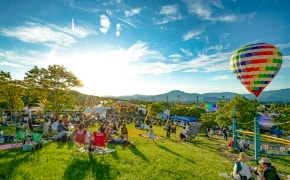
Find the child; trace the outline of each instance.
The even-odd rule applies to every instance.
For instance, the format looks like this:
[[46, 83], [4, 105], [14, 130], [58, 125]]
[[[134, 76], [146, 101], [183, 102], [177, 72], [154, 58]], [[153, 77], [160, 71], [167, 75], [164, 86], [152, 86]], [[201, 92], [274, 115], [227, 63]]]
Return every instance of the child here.
[[150, 125], [150, 127], [148, 131], [148, 136], [147, 143], [149, 139], [152, 139], [154, 143], [154, 140], [155, 136], [153, 130], [152, 129], [152, 125]]

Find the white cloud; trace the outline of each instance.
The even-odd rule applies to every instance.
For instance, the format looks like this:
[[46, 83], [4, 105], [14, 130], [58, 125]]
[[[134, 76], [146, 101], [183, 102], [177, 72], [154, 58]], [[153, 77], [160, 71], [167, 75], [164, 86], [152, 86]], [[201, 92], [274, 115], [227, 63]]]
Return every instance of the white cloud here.
[[142, 9], [140, 8], [136, 8], [129, 10], [127, 12], [127, 10], [124, 12], [126, 17], [134, 16], [135, 15], [140, 13]]
[[190, 49], [185, 49], [181, 48], [180, 50], [187, 56], [193, 56], [193, 54]]
[[182, 61], [183, 56], [179, 54], [175, 53], [176, 54], [172, 54], [167, 57], [172, 61], [170, 62], [176, 63], [180, 62], [181, 59]]
[[189, 61], [181, 63], [180, 66], [183, 67], [185, 73], [186, 72], [209, 72], [226, 71], [230, 70], [229, 64], [229, 60], [232, 54], [231, 52], [226, 52], [224, 53], [218, 53], [210, 55], [206, 55], [202, 54], [195, 58]]
[[[213, 21], [230, 22], [242, 21], [248, 19], [252, 19], [255, 15], [257, 13], [243, 14], [239, 15], [222, 13], [225, 11], [225, 10], [221, 2], [222, 1], [212, 1], [194, 0], [182, 0], [186, 3], [187, 7], [189, 13], [197, 15], [197, 16], [203, 20]], [[214, 10], [217, 9], [217, 11]]]
[[280, 48], [281, 49], [285, 49], [290, 47], [290, 43], [285, 43], [287, 44], [277, 44], [276, 46]]
[[100, 17], [100, 24], [101, 26], [100, 31], [104, 34], [106, 34], [109, 29], [110, 25], [110, 21], [108, 17], [107, 16], [102, 14]]
[[160, 19], [156, 20], [155, 24], [166, 24], [166, 23], [182, 19], [183, 18], [181, 14], [179, 13], [178, 6], [176, 5], [169, 5], [165, 6], [162, 6], [160, 11], [159, 14], [159, 15], [166, 16]]
[[116, 36], [120, 36], [121, 26], [121, 24], [119, 23], [117, 23], [116, 28]]
[[204, 31], [198, 30], [194, 30], [196, 31], [191, 31], [187, 32], [184, 36], [183, 34], [183, 41], [186, 41], [195, 37], [196, 37], [202, 33]]
[[210, 78], [208, 79], [215, 80], [222, 80], [235, 79], [233, 78], [234, 76], [223, 75], [219, 75], [212, 78]]
[[76, 42], [74, 38], [70, 35], [64, 32], [57, 31], [47, 26], [42, 25], [34, 23], [27, 23], [27, 25], [25, 26], [21, 26], [10, 28], [2, 28], [1, 27], [0, 32], [2, 35], [16, 38], [24, 42], [35, 44], [41, 43], [42, 44], [49, 46], [49, 44], [56, 44], [64, 46], [68, 46], [71, 44]]
[[77, 38], [83, 38], [89, 35], [90, 34], [96, 34], [96, 33], [92, 26], [88, 25], [80, 25], [74, 26], [74, 35], [71, 28], [69, 24], [67, 25], [69, 26], [58, 26], [54, 24], [43, 24], [31, 22], [27, 22], [25, 25], [14, 27], [4, 28], [0, 28], [0, 34], [4, 36], [12, 37], [24, 42], [34, 44], [42, 44], [49, 47], [60, 46], [69, 47], [70, 45], [71, 44], [76, 42], [75, 36]]
[[286, 56], [283, 56], [283, 59], [282, 68], [290, 68], [290, 55]]
[[20, 68], [25, 67], [23, 66], [18, 63], [16, 64], [17, 63], [12, 63], [3, 61], [2, 63], [0, 60], [0, 64], [1, 68], [4, 66], [15, 67], [19, 67]]
[[169, 5], [165, 6], [162, 6], [160, 12], [161, 15], [174, 15], [178, 14], [178, 9], [177, 5]]

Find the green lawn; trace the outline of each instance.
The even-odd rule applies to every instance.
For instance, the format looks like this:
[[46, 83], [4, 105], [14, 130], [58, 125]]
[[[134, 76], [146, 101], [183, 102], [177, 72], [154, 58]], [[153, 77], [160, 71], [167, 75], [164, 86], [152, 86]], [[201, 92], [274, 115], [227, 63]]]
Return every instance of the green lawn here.
[[[19, 148], [0, 151], [0, 179], [25, 179], [29, 180], [52, 179], [66, 179], [70, 180], [95, 179], [122, 179], [127, 180], [144, 179], [149, 180], [160, 179], [164, 180], [169, 179], [200, 179], [204, 180], [209, 179], [224, 179], [218, 176], [221, 172], [230, 174], [237, 154], [231, 153], [226, 146], [226, 142], [221, 137], [209, 138], [196, 138], [193, 140], [183, 142], [179, 141], [178, 133], [182, 130], [179, 128], [176, 135], [174, 133], [170, 139], [164, 137], [166, 134], [162, 127], [153, 127], [155, 134], [164, 138], [153, 143], [152, 141], [146, 142], [146, 138], [138, 136], [139, 133], [146, 134], [146, 130], [138, 130], [132, 124], [128, 125], [129, 135], [129, 140], [135, 143], [136, 148], [131, 146], [109, 145], [110, 148], [117, 149], [114, 153], [103, 155], [75, 152], [73, 156], [70, 156], [73, 148], [75, 146], [73, 142], [63, 143], [51, 142], [44, 145], [44, 147], [37, 151], [28, 152], [24, 152]], [[286, 157], [270, 157], [277, 168], [282, 175], [290, 174], [290, 156]], [[249, 165], [256, 165], [253, 161]], [[10, 130], [6, 129], [5, 131], [13, 131], [11, 127]], [[89, 130], [94, 131], [96, 127]], [[253, 154], [250, 150], [248, 153]]]

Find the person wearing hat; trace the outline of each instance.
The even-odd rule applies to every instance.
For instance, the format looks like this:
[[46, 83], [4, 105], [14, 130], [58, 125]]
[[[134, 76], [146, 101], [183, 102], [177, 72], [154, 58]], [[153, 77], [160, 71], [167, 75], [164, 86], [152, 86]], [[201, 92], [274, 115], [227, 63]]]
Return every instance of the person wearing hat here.
[[279, 175], [278, 175], [275, 167], [271, 165], [271, 160], [267, 158], [262, 158], [259, 162], [260, 166], [259, 164], [259, 169], [261, 169], [261, 171], [258, 171], [259, 175], [259, 180], [280, 180], [280, 179]]
[[232, 174], [234, 179], [239, 180], [246, 180], [250, 179], [252, 174], [251, 173], [250, 168], [246, 163], [254, 158], [250, 156], [248, 156], [245, 152], [241, 152], [234, 166], [233, 170], [233, 174]]

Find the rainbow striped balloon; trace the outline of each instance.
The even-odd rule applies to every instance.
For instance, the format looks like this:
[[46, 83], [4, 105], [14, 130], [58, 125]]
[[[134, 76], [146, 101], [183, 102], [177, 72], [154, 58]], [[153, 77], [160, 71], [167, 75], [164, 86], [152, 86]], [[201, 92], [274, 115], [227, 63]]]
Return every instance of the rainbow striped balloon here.
[[230, 60], [230, 67], [232, 71], [236, 77], [248, 90], [251, 94], [252, 92], [257, 98], [264, 89], [272, 80], [276, 76], [280, 69], [282, 64], [282, 52], [276, 47], [270, 44], [264, 43], [259, 43], [255, 44], [252, 44], [244, 46], [234, 52]]

